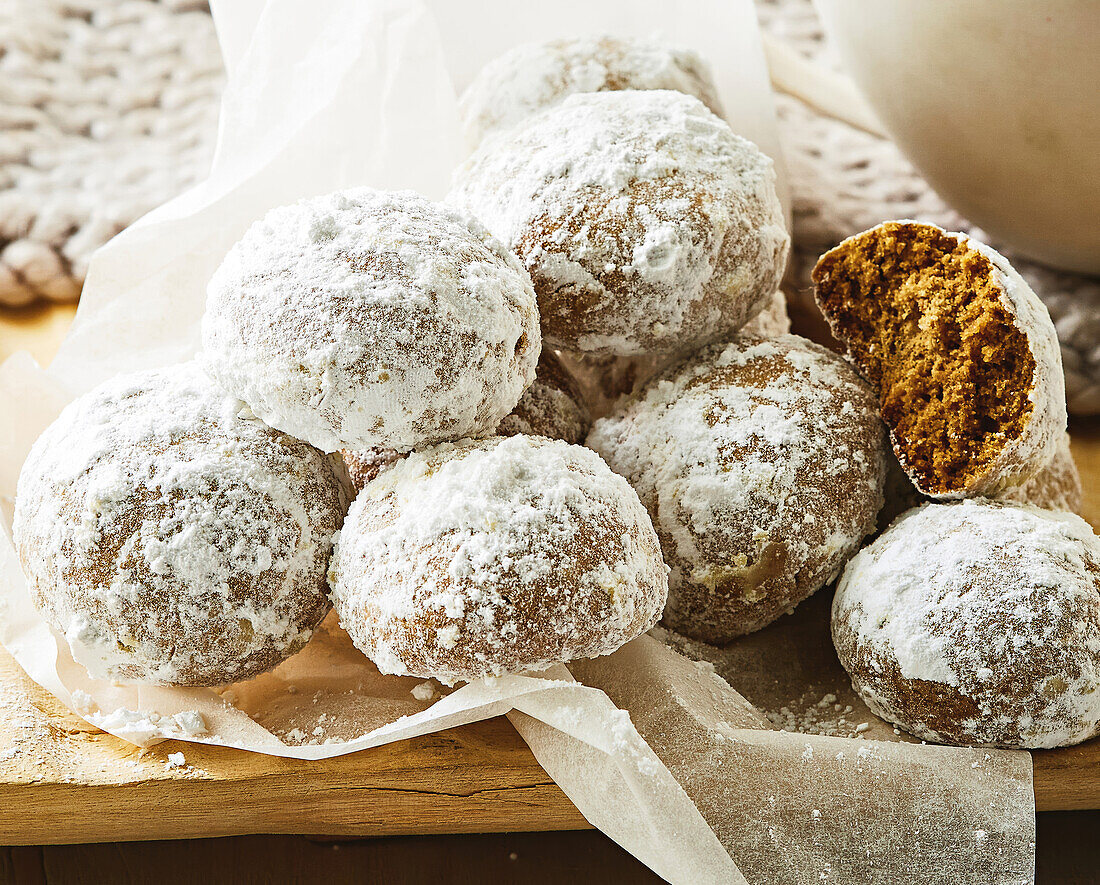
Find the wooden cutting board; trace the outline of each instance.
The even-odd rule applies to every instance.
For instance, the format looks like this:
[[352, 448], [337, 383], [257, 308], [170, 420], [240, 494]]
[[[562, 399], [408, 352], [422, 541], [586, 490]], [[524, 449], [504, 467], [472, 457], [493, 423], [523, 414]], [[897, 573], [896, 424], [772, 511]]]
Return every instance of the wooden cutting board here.
[[[495, 719], [322, 762], [286, 760], [231, 750], [168, 741], [145, 752], [89, 726], [27, 678], [7, 653], [0, 650], [0, 844], [47, 844], [208, 837], [255, 833], [298, 833], [343, 836], [557, 830], [587, 828], [587, 822], [540, 767], [506, 719]], [[1040, 810], [1100, 808], [1100, 740], [1079, 747], [1034, 753], [1036, 802]], [[170, 767], [168, 755], [183, 752], [185, 767]]]
[[[500, 718], [327, 761], [303, 762], [169, 741], [145, 752], [86, 724], [28, 678], [8, 654], [0, 649], [0, 844], [45, 844], [222, 836], [251, 833], [296, 833], [357, 836], [422, 833], [501, 832], [584, 828], [590, 826], [546, 774], [506, 719]], [[1034, 753], [1036, 802], [1040, 810], [1100, 808], [1100, 739], [1078, 747]], [[18, 347], [32, 346], [44, 362], [68, 324], [71, 310], [58, 308], [11, 320], [0, 316], [0, 360], [18, 337]], [[1074, 424], [1074, 449], [1086, 487], [1085, 519], [1100, 527], [1100, 420]], [[186, 765], [172, 768], [168, 755], [182, 751]]]

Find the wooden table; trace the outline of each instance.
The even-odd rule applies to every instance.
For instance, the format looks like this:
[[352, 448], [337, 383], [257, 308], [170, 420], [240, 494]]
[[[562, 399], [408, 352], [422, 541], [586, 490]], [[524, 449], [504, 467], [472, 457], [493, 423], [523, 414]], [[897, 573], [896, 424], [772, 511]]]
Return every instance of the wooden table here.
[[[589, 826], [538, 765], [506, 720], [499, 719], [338, 759], [339, 765], [275, 760], [213, 748], [167, 743], [144, 753], [89, 727], [36, 685], [0, 649], [0, 744], [9, 748], [32, 745], [36, 728], [50, 732], [50, 754], [6, 759], [7, 771], [19, 770], [17, 781], [0, 785], [0, 841], [37, 844], [0, 850], [0, 881], [144, 881], [174, 869], [229, 869], [258, 880], [360, 877], [387, 882], [450, 881], [656, 881], [651, 873], [598, 833], [540, 833], [536, 835], [447, 836], [326, 843], [295, 837], [262, 836], [182, 842], [62, 846], [49, 843], [94, 842], [114, 838], [179, 839], [216, 833], [323, 832], [327, 834], [482, 833], [488, 830], [572, 830]], [[1084, 836], [1100, 825], [1100, 812], [1040, 814], [1040, 882], [1100, 882], [1098, 839]], [[1100, 746], [1063, 750], [1037, 761], [1037, 795], [1040, 808], [1095, 807], [1094, 791], [1100, 790]], [[0, 361], [16, 349], [29, 349], [42, 362], [48, 361], [72, 319], [72, 308], [56, 307], [0, 312]], [[1100, 421], [1077, 426], [1080, 452], [1100, 477]], [[18, 836], [4, 825], [4, 807], [12, 808], [12, 790], [18, 790], [20, 815]], [[189, 764], [185, 770], [167, 768], [166, 756], [183, 748]], [[1093, 498], [1088, 516], [1096, 524], [1100, 511], [1100, 499]], [[123, 786], [117, 781], [120, 760], [130, 774]], [[309, 783], [311, 797], [296, 796], [296, 790]], [[150, 804], [164, 808], [165, 815], [150, 814]], [[72, 814], [74, 806], [97, 811]]]
[[[28, 847], [0, 849], [0, 883], [50, 883], [54, 885], [117, 883], [237, 882], [365, 882], [392, 885], [515, 883], [525, 885], [559, 885], [566, 882], [630, 885], [663, 881], [598, 831], [552, 833], [401, 837], [350, 842], [335, 842], [290, 836], [248, 836], [211, 840]], [[1096, 836], [1100, 826], [1100, 812], [1049, 812], [1038, 815], [1037, 885], [1097, 885], [1100, 857]]]

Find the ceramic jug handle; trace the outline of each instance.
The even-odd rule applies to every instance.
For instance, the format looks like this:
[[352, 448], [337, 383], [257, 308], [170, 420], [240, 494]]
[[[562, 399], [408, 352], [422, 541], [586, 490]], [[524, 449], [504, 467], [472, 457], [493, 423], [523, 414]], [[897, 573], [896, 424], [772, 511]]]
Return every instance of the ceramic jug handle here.
[[874, 112], [848, 77], [810, 60], [783, 41], [766, 34], [762, 34], [763, 45], [772, 84], [777, 90], [792, 95], [820, 112], [878, 137], [888, 137]]

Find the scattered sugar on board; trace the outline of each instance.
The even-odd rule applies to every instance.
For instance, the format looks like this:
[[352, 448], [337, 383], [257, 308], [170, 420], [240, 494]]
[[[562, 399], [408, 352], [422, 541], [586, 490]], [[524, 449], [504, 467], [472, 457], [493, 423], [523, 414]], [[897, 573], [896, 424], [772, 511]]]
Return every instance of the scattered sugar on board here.
[[102, 712], [92, 697], [81, 690], [75, 690], [71, 696], [75, 707], [80, 715], [96, 727], [117, 735], [123, 735], [139, 743], [161, 738], [187, 739], [208, 735], [209, 731], [205, 718], [199, 711], [191, 710], [169, 715], [162, 715], [155, 712], [137, 711], [120, 707], [109, 713]]
[[851, 704], [840, 705], [834, 693], [826, 693], [815, 701], [813, 693], [807, 692], [797, 699], [793, 699], [777, 710], [767, 710], [763, 711], [771, 723], [780, 730], [796, 733], [816, 734], [836, 737], [861, 738], [871, 725], [867, 722], [855, 722], [848, 718], [855, 711]]

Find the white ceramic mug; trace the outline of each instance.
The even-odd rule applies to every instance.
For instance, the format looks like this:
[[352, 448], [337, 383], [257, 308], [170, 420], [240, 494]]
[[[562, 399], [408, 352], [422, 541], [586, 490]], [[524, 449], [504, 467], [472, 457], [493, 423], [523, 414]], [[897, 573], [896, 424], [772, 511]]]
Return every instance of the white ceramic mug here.
[[1100, 274], [1100, 0], [814, 0], [828, 35], [847, 69], [893, 139], [934, 188], [963, 215], [1026, 255], [1065, 269]]

